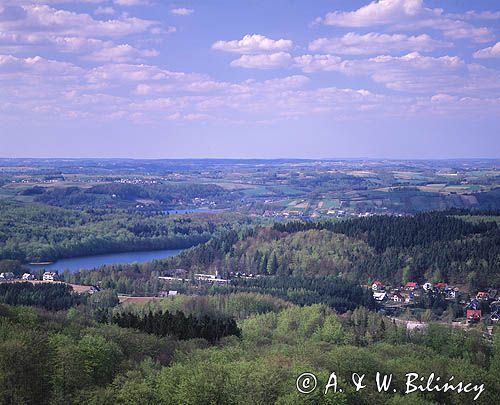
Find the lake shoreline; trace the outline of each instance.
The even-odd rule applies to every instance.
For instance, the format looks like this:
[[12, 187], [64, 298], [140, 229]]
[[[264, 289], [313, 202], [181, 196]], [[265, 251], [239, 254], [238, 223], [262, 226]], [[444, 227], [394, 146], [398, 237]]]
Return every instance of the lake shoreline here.
[[28, 266], [32, 272], [38, 270], [53, 271], [57, 271], [61, 273], [68, 269], [72, 273], [82, 270], [91, 270], [106, 265], [111, 265], [141, 263], [141, 264], [155, 260], [162, 260], [176, 255], [186, 249], [163, 249], [136, 251], [118, 252], [59, 259], [53, 262], [31, 263]]
[[112, 255], [125, 254], [129, 254], [149, 252], [155, 252], [173, 250], [185, 250], [198, 245], [193, 245], [193, 246], [177, 248], [160, 248], [156, 249], [152, 248], [151, 249], [127, 250], [114, 250], [102, 253], [74, 256], [62, 257], [52, 260], [43, 261], [39, 262], [23, 262], [23, 264], [29, 266], [33, 265], [37, 266], [42, 265], [50, 265], [54, 264], [63, 260], [69, 260], [85, 258], [92, 257], [96, 257]]

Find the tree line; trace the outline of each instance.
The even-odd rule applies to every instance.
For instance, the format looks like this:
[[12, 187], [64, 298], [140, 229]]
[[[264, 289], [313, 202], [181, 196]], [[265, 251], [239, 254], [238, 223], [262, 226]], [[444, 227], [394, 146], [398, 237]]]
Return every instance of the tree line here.
[[397, 217], [384, 215], [338, 221], [291, 221], [283, 223], [278, 222], [273, 225], [273, 229], [283, 232], [291, 233], [313, 229], [319, 230], [325, 229], [335, 233], [339, 233], [364, 240], [380, 253], [390, 247], [401, 248], [416, 246], [429, 245], [435, 242], [439, 242], [455, 240], [474, 234], [483, 234], [498, 228], [496, 222], [481, 222], [477, 223], [467, 222], [440, 212], [429, 212], [409, 216]]
[[74, 293], [71, 286], [63, 283], [52, 283], [34, 284], [27, 282], [18, 282], [14, 283], [0, 283], [0, 302], [5, 304], [14, 305], [19, 305], [34, 306], [55, 311], [64, 310], [81, 303], [85, 301], [85, 297]]
[[212, 343], [225, 336], [240, 336], [241, 334], [234, 319], [232, 318], [216, 317], [206, 314], [200, 317], [194, 316], [192, 313], [187, 316], [181, 311], [174, 313], [159, 311], [154, 313], [150, 312], [142, 316], [132, 312], [123, 312], [115, 314], [111, 321], [121, 327], [132, 328], [148, 333], [160, 336], [172, 336], [182, 340], [197, 338], [203, 338]]
[[371, 291], [363, 288], [358, 285], [342, 279], [330, 277], [289, 277], [262, 277], [247, 279], [235, 279], [230, 286], [214, 286], [211, 290], [211, 294], [223, 294], [239, 292], [252, 292], [261, 294], [265, 294], [291, 302], [297, 305], [304, 306], [315, 304], [322, 304], [327, 305], [332, 308], [341, 313], [354, 309], [361, 306], [376, 310], [377, 306], [373, 298]]

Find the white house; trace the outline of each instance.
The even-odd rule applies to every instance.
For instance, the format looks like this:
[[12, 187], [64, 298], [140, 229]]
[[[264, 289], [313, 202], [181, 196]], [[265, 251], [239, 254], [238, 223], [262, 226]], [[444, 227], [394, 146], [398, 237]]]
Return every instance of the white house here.
[[215, 275], [209, 274], [195, 274], [195, 279], [199, 281], [214, 283], [221, 284], [226, 284], [230, 281], [226, 279], [222, 279], [218, 273], [218, 271], [217, 270]]
[[56, 281], [58, 278], [58, 273], [56, 272], [45, 272], [43, 275], [43, 281]]
[[402, 302], [404, 301], [404, 297], [398, 292], [397, 292], [392, 295], [391, 300], [395, 302]]
[[380, 281], [377, 280], [372, 283], [371, 287], [373, 291], [383, 291], [385, 289], [383, 285]]
[[15, 277], [14, 273], [10, 272], [3, 272], [1, 273], [0, 274], [0, 279], [8, 280], [12, 279], [16, 278]]
[[432, 289], [432, 284], [428, 282], [427, 282], [422, 285], [424, 286], [422, 286], [425, 291], [431, 291]]
[[387, 293], [385, 292], [373, 292], [373, 296], [375, 300], [380, 302], [385, 301], [387, 297]]
[[22, 276], [22, 280], [34, 280], [34, 276], [32, 274], [28, 273], [24, 273]]

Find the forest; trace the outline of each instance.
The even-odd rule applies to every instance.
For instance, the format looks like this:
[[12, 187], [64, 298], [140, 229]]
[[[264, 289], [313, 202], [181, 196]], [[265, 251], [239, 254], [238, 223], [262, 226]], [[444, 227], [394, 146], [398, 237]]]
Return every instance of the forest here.
[[[500, 233], [495, 216], [463, 215], [435, 212], [406, 217], [388, 217], [380, 216], [339, 221], [295, 221], [276, 223], [272, 227], [248, 224], [230, 229], [226, 228], [212, 237], [208, 242], [197, 245], [165, 260], [141, 264], [103, 266], [97, 269], [66, 275], [67, 281], [92, 285], [100, 281], [105, 288], [111, 288], [123, 293], [146, 294], [157, 294], [163, 287], [157, 276], [170, 274], [171, 269], [185, 269], [192, 273], [218, 273], [235, 280], [232, 287], [245, 291], [260, 292], [271, 290], [274, 295], [283, 297], [290, 295], [286, 290], [282, 291], [266, 288], [263, 284], [275, 282], [268, 279], [244, 282], [238, 279], [239, 274], [270, 276], [294, 284], [295, 299], [309, 289], [303, 283], [303, 279], [320, 279], [337, 278], [351, 283], [367, 285], [377, 279], [387, 284], [398, 286], [410, 281], [423, 282], [445, 282], [473, 289], [500, 287]], [[327, 303], [323, 300], [317, 300], [317, 291], [303, 303]], [[190, 292], [190, 285], [180, 284], [174, 287], [183, 292]], [[195, 286], [199, 290], [209, 293], [207, 287]]]
[[340, 313], [344, 313], [349, 310], [362, 306], [373, 310], [377, 308], [376, 302], [374, 300], [371, 291], [363, 288], [356, 284], [341, 279], [330, 277], [290, 277], [273, 277], [242, 279], [236, 279], [229, 287], [221, 286], [214, 286], [210, 291], [211, 294], [223, 294], [239, 292], [255, 292], [261, 294], [267, 294], [301, 306], [316, 304], [324, 304]]
[[[325, 305], [296, 306], [292, 304], [282, 305], [278, 298], [275, 305], [269, 305], [275, 298], [260, 295], [251, 297], [265, 304], [255, 305], [252, 312], [244, 314], [237, 322], [241, 335], [225, 336], [214, 342], [201, 338], [181, 340], [174, 336], [160, 336], [113, 323], [95, 321], [84, 303], [65, 311], [52, 312], [31, 307], [0, 304], [0, 403], [11, 404], [138, 404], [291, 404], [304, 403], [327, 404], [456, 404], [471, 403], [474, 393], [436, 392], [404, 394], [404, 374], [410, 372], [428, 375], [433, 372], [445, 379], [452, 375], [459, 381], [485, 384], [485, 390], [474, 403], [490, 405], [496, 401], [500, 386], [500, 341], [497, 329], [493, 341], [484, 338], [479, 328], [466, 331], [432, 323], [428, 328], [409, 333], [394, 324], [390, 319], [361, 307], [340, 316]], [[137, 319], [144, 319], [143, 313], [162, 314], [161, 308], [190, 307], [193, 317], [204, 317], [203, 306], [187, 297], [172, 297], [155, 303], [156, 308], [131, 305], [118, 311], [137, 314]], [[314, 372], [320, 384], [325, 385], [331, 372], [337, 372], [342, 392], [323, 394], [322, 388], [306, 396], [296, 391], [296, 378], [305, 371]], [[394, 375], [394, 386], [397, 392], [378, 392], [374, 384], [376, 371]], [[351, 372], [366, 374], [367, 388], [357, 392], [348, 379]], [[228, 316], [224, 309], [234, 310], [235, 306], [225, 299], [208, 298], [213, 308]], [[235, 303], [242, 302], [234, 293], [229, 300]]]
[[[425, 328], [408, 330], [380, 312], [365, 284], [376, 278], [399, 285], [406, 279], [460, 281], [475, 285], [497, 286], [500, 238], [497, 218], [492, 213], [448, 212], [422, 214], [410, 217], [375, 217], [346, 220], [293, 221], [270, 225], [252, 223], [241, 217], [178, 217], [104, 210], [68, 211], [55, 219], [49, 215], [60, 207], [43, 207], [24, 223], [20, 221], [18, 240], [40, 243], [41, 230], [72, 228], [83, 233], [86, 227], [98, 229], [105, 220], [130, 230], [140, 223], [148, 226], [131, 233], [145, 236], [178, 234], [195, 228], [208, 239], [167, 260], [141, 264], [115, 265], [64, 275], [67, 281], [101, 287], [101, 292], [79, 297], [62, 284], [34, 285], [26, 283], [0, 283], [0, 404], [77, 404], [288, 404], [455, 404], [472, 403], [473, 393], [423, 392], [404, 395], [404, 374], [413, 371], [425, 376], [433, 372], [445, 379], [485, 384], [485, 390], [474, 403], [492, 405], [500, 392], [500, 344], [498, 325], [490, 335], [482, 323], [464, 330], [428, 320]], [[337, 372], [343, 391], [326, 395], [319, 389], [305, 397], [296, 390], [296, 378], [305, 371], [315, 373], [319, 383], [325, 385], [331, 372]], [[217, 271], [233, 280], [229, 285], [213, 285], [196, 281], [189, 274], [187, 282], [164, 283], [157, 276], [175, 273], [180, 268], [192, 273]], [[446, 302], [437, 296], [422, 303], [422, 313], [437, 310], [455, 316], [464, 309], [456, 302]], [[178, 295], [141, 303], [120, 303], [117, 294], [155, 295], [166, 289], [177, 289]], [[378, 392], [374, 384], [376, 372], [393, 374], [396, 392]], [[367, 374], [368, 388], [357, 392], [347, 377], [353, 372]], [[23, 272], [22, 262], [11, 259], [0, 261], [0, 268]], [[26, 219], [27, 213], [9, 207], [1, 220], [5, 227], [21, 212]], [[31, 234], [27, 233], [28, 223], [35, 225]]]
[[0, 259], [18, 260], [24, 262], [36, 262], [53, 261], [60, 258], [120, 252], [145, 250], [178, 249], [186, 248], [208, 241], [212, 235], [223, 229], [228, 229], [246, 220], [234, 215], [221, 216], [201, 214], [181, 217], [174, 217], [162, 212], [140, 212], [134, 211], [102, 209], [72, 210], [31, 203], [21, 204], [0, 201]]
[[160, 336], [173, 336], [181, 340], [185, 340], [197, 338], [202, 338], [212, 343], [216, 342], [225, 336], [240, 336], [241, 333], [236, 324], [235, 320], [231, 318], [213, 317], [206, 315], [197, 317], [190, 314], [187, 317], [181, 310], [174, 313], [158, 311], [158, 312], [149, 312], [148, 314], [141, 316], [131, 312], [119, 313], [113, 316], [112, 322], [122, 327], [131, 328]]
[[296, 276], [339, 276], [351, 281], [366, 284], [378, 279], [389, 284], [400, 285], [412, 280], [422, 283], [426, 281], [455, 283], [473, 288], [500, 286], [500, 230], [494, 216], [460, 216], [439, 212], [434, 212], [401, 217], [391, 216], [378, 216], [337, 221], [332, 220], [279, 222], [270, 227], [257, 227], [238, 235], [230, 234], [221, 236], [167, 261], [179, 267], [196, 265], [200, 260], [205, 266], [224, 272]]
[[86, 297], [73, 293], [71, 286], [63, 283], [41, 284], [33, 284], [25, 281], [21, 283], [0, 283], [0, 302], [5, 304], [14, 305], [19, 305], [34, 306], [55, 311], [67, 309], [85, 301]]

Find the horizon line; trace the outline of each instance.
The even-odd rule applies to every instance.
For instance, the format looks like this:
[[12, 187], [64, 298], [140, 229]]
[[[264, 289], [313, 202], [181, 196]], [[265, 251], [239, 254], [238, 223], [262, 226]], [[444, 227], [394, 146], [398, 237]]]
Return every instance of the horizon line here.
[[126, 160], [159, 161], [182, 161], [191, 160], [189, 161], [211, 160], [256, 161], [345, 161], [354, 161], [358, 160], [375, 161], [434, 161], [467, 160], [500, 160], [500, 157], [411, 157], [406, 158], [402, 157], [326, 157], [320, 158], [310, 157], [271, 157], [267, 158], [261, 157], [173, 157], [100, 157], [93, 156], [81, 157], [71, 157], [69, 156], [63, 157], [4, 157], [0, 156], [0, 160]]

